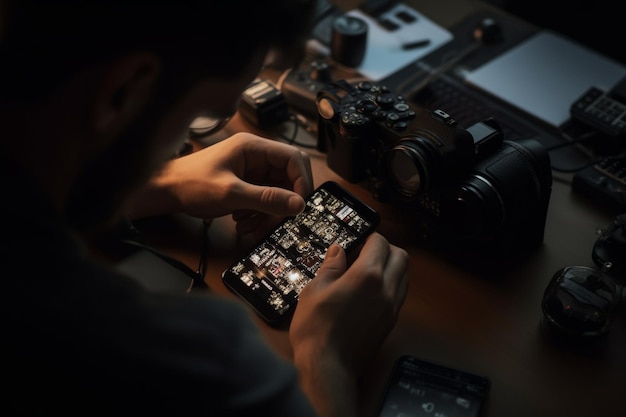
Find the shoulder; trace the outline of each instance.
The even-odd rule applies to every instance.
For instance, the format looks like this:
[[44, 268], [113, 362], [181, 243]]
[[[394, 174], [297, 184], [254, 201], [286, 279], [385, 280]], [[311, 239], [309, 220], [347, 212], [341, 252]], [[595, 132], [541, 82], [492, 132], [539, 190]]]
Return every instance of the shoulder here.
[[[6, 380], [14, 381], [5, 391], [9, 409], [20, 410], [27, 404], [35, 414], [94, 415], [181, 414], [228, 415], [281, 414], [306, 416], [314, 415], [299, 387], [296, 371], [292, 363], [280, 357], [267, 342], [248, 310], [241, 302], [209, 293], [161, 292], [148, 290], [126, 274], [88, 258], [80, 244], [64, 233], [38, 219], [2, 237], [7, 249], [2, 258], [6, 267], [16, 266], [10, 275], [5, 274], [0, 306], [3, 335], [3, 360], [0, 364], [0, 372]], [[32, 392], [38, 392], [37, 402], [32, 401]]]
[[84, 266], [73, 270], [81, 272], [71, 280], [75, 284], [79, 277], [92, 285], [78, 284], [73, 288], [58, 281], [56, 287], [52, 285], [31, 286], [31, 297], [21, 297], [20, 314], [13, 314], [13, 323], [7, 333], [6, 353], [12, 360], [2, 366], [3, 375], [11, 379], [29, 381], [26, 385], [19, 383], [12, 385], [9, 394], [22, 404], [33, 391], [44, 393], [37, 403], [71, 414], [80, 404], [59, 403], [60, 399], [69, 397], [58, 393], [71, 393], [72, 398], [83, 398], [83, 404], [99, 404], [104, 414], [126, 415], [125, 409], [129, 414], [161, 413], [220, 415], [250, 415], [259, 410], [275, 414], [288, 403], [293, 415], [312, 415], [307, 401], [298, 387], [296, 370], [291, 363], [277, 355], [268, 344], [245, 306], [233, 300], [210, 294], [163, 293], [147, 291], [119, 274], [95, 266], [88, 268]]

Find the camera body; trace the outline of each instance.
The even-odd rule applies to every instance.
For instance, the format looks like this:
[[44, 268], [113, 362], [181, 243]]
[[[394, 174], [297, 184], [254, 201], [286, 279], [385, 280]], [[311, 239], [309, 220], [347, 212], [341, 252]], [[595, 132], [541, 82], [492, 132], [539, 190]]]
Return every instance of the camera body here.
[[416, 238], [461, 260], [501, 259], [502, 255], [520, 255], [534, 249], [543, 242], [545, 224], [552, 185], [552, 174], [548, 151], [538, 142], [532, 139], [505, 141], [495, 119], [487, 119], [464, 129], [446, 112], [413, 106], [401, 96], [374, 82], [364, 81], [354, 83], [341, 80], [330, 84], [317, 95], [318, 121], [318, 150], [327, 153], [327, 165], [347, 181], [366, 185], [377, 200], [399, 204], [414, 223]]

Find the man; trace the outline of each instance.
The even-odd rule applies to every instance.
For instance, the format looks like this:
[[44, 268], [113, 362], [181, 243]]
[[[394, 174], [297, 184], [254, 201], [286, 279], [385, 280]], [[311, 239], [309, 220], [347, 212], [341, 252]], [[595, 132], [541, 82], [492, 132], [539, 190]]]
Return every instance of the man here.
[[295, 51], [310, 29], [311, 0], [236, 1], [160, 1], [118, 0], [58, 3], [32, 0], [8, 0], [3, 2], [0, 41], [0, 170], [4, 186], [2, 252], [3, 273], [1, 339], [2, 410], [4, 415], [69, 415], [342, 416], [357, 416], [357, 380], [395, 323], [406, 292], [407, 253], [378, 234], [371, 235], [350, 267], [343, 249], [331, 247], [318, 276], [303, 290], [288, 333], [293, 349], [293, 363], [280, 358], [264, 340], [243, 304], [206, 293], [168, 294], [147, 291], [132, 280], [90, 256], [84, 237], [118, 224], [125, 215], [134, 218], [180, 212], [205, 219], [232, 214], [240, 233], [259, 233], [282, 216], [298, 214], [304, 207], [303, 196], [311, 191], [313, 183], [308, 157], [294, 147], [243, 133], [189, 155], [172, 160], [191, 121], [200, 115], [221, 116], [231, 114], [243, 90], [258, 72], [271, 50]]

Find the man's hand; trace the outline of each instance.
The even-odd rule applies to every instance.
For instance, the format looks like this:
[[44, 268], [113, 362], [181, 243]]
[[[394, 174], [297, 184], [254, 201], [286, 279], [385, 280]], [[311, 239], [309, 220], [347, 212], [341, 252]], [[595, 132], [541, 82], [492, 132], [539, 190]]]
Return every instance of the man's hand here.
[[170, 161], [159, 175], [155, 176], [133, 201], [129, 209], [129, 215], [133, 218], [181, 212], [200, 218], [213, 218], [231, 214], [237, 223], [237, 231], [242, 234], [253, 233], [258, 239], [283, 217], [297, 214], [305, 208], [304, 197], [313, 191], [313, 181], [309, 156], [293, 146], [247, 133], [238, 133], [229, 138], [194, 153]]
[[352, 416], [356, 407], [356, 382], [379, 349], [396, 322], [398, 314], [406, 296], [408, 284], [406, 273], [409, 258], [405, 250], [390, 244], [382, 235], [375, 233], [367, 239], [354, 263], [348, 267], [345, 251], [337, 245], [329, 247], [325, 261], [314, 279], [309, 282], [302, 291], [290, 327], [289, 335], [294, 352], [294, 361], [300, 372], [300, 377], [303, 388], [321, 416]]

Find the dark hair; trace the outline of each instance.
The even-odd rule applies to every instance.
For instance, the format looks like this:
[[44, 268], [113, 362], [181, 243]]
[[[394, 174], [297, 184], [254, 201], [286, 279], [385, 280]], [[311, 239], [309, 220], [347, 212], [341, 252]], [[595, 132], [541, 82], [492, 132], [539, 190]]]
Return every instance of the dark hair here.
[[0, 100], [17, 100], [40, 94], [82, 68], [113, 57], [139, 49], [148, 49], [174, 59], [194, 60], [208, 75], [229, 77], [237, 75], [250, 59], [250, 54], [259, 48], [291, 49], [302, 42], [309, 33], [315, 2], [311, 0], [165, 0], [158, 1], [122, 0], [56, 1], [49, 0], [6, 0], [0, 30]]

